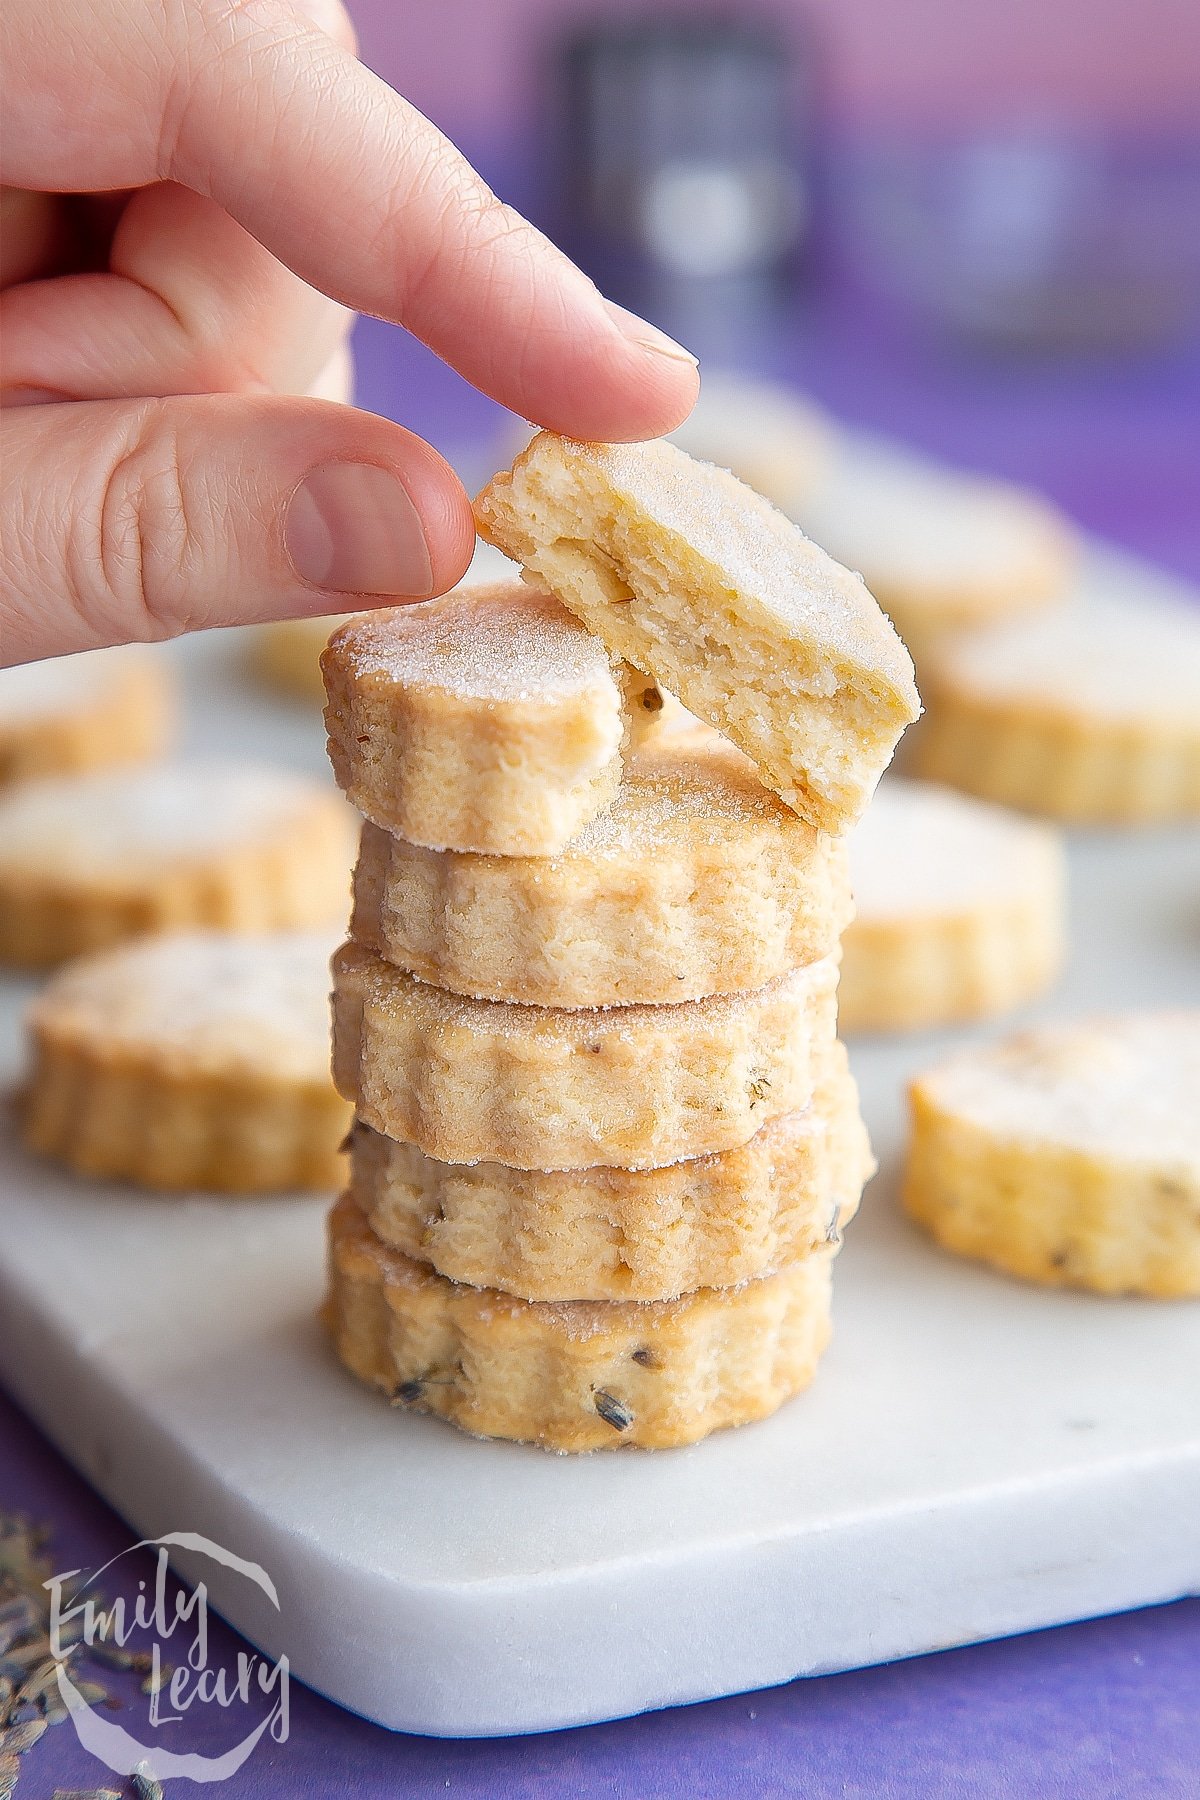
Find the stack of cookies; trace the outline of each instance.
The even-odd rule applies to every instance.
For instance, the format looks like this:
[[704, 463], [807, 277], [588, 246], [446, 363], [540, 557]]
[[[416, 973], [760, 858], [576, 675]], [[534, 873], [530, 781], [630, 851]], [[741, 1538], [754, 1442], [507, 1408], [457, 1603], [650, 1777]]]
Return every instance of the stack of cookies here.
[[[480, 1435], [537, 1441], [556, 1450], [677, 1445], [769, 1413], [809, 1381], [828, 1337], [831, 1257], [873, 1165], [835, 1023], [839, 938], [851, 912], [842, 830], [858, 815], [917, 700], [906, 655], [864, 589], [739, 483], [666, 445], [580, 446], [542, 435], [480, 501], [481, 528], [547, 585], [504, 583], [353, 621], [336, 633], [324, 658], [331, 755], [340, 784], [365, 816], [349, 941], [334, 959], [334, 1081], [356, 1110], [350, 1187], [331, 1214], [330, 1330], [345, 1365], [402, 1404], [435, 1412]], [[645, 733], [660, 677], [706, 724], [668, 734]], [[567, 513], [588, 502], [593, 517], [556, 519], [530, 484], [545, 475]], [[595, 516], [597, 499], [622, 518], [615, 532]]]

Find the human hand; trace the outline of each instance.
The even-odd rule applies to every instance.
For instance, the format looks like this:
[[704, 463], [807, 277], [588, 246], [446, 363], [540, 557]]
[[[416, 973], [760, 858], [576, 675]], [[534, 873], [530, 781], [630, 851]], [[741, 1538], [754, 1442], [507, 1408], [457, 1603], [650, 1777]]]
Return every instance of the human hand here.
[[224, 624], [326, 612], [441, 593], [464, 573], [475, 541], [469, 501], [452, 470], [433, 449], [395, 423], [302, 394], [335, 391], [352, 308], [404, 324], [476, 385], [530, 421], [587, 440], [653, 437], [683, 420], [698, 390], [694, 360], [652, 327], [611, 305], [544, 237], [497, 200], [438, 130], [353, 58], [353, 32], [338, 0], [7, 0], [0, 23], [0, 95], [6, 116], [0, 249], [0, 663]]

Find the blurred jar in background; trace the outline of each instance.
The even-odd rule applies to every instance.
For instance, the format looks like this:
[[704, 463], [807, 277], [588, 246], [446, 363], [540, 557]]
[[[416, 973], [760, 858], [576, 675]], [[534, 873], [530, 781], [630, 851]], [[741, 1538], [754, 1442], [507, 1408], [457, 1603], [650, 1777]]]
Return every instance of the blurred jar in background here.
[[1130, 142], [1060, 128], [1016, 127], [942, 141], [864, 146], [852, 155], [838, 185], [838, 236], [862, 274], [932, 322], [975, 344], [1029, 351], [1133, 351], [1170, 343], [1187, 335], [1200, 319], [1200, 142]]
[[701, 355], [736, 362], [786, 296], [800, 267], [811, 218], [811, 190], [803, 129], [796, 131], [797, 87], [801, 88], [799, 118], [808, 116], [805, 60], [769, 26], [727, 17], [642, 17], [586, 26], [567, 40], [556, 62], [556, 107], [563, 153], [557, 205], [559, 239], [612, 297], [657, 321]]

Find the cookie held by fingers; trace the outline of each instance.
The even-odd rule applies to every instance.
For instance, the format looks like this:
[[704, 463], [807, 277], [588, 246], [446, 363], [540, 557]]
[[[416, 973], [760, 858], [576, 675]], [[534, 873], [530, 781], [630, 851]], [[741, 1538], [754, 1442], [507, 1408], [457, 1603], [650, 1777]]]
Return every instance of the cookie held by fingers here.
[[827, 556], [769, 503], [724, 471], [699, 463], [670, 443], [580, 444], [542, 432], [476, 499], [478, 531], [539, 578], [619, 657], [656, 678], [691, 711], [724, 733], [758, 765], [764, 782], [821, 831], [842, 832], [861, 814], [905, 727], [920, 711], [909, 655], [860, 579]]

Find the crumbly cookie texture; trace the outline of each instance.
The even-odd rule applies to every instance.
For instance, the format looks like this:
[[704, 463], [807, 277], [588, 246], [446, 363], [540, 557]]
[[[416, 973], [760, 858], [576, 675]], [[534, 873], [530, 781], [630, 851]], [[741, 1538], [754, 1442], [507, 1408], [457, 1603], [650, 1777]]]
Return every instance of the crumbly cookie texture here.
[[1068, 821], [1110, 824], [1200, 816], [1200, 616], [1186, 606], [1144, 602], [1126, 605], [1095, 599], [948, 639], [927, 662], [931, 711], [914, 741], [914, 766], [919, 773], [1018, 808]]
[[1071, 525], [1050, 502], [1032, 492], [1006, 483], [967, 474], [869, 440], [850, 440], [829, 462], [823, 479], [815, 484], [794, 514], [805, 530], [840, 562], [859, 571], [924, 671], [923, 655], [944, 632], [1036, 610], [1061, 597], [1070, 586], [1078, 558], [1077, 537]]
[[339, 1358], [356, 1377], [383, 1390], [399, 1406], [436, 1413], [474, 1435], [534, 1442], [554, 1451], [577, 1452], [631, 1445], [660, 1449], [695, 1442], [714, 1431], [764, 1417], [809, 1383], [830, 1333], [830, 1253], [816, 1253], [743, 1287], [655, 1303], [532, 1302], [451, 1282], [378, 1240], [352, 1197], [342, 1197], [330, 1218], [330, 1281], [324, 1316]]
[[833, 952], [851, 912], [844, 842], [819, 833], [763, 788], [750, 761], [714, 733], [663, 735], [629, 759], [613, 805], [554, 857], [502, 857], [432, 852], [366, 825], [361, 842], [350, 935], [387, 960], [458, 994], [568, 1008], [686, 1000], [752, 989]]
[[0, 799], [0, 962], [40, 967], [147, 933], [199, 925], [241, 931], [302, 928], [331, 922], [344, 912], [354, 841], [353, 816], [336, 794], [324, 785], [275, 768], [200, 762], [63, 777], [21, 784]]
[[334, 1081], [369, 1126], [450, 1163], [494, 1161], [518, 1168], [551, 1170], [610, 1165], [640, 1169], [725, 1150], [747, 1141], [765, 1121], [809, 1103], [836, 1025], [837, 960], [827, 957], [748, 994], [657, 1006], [577, 1011], [459, 998], [395, 969], [366, 948], [350, 943], [334, 955]]
[[337, 1187], [342, 1173], [339, 1148], [351, 1111], [333, 1088], [328, 1069], [328, 962], [334, 939], [328, 932], [235, 937], [224, 933], [181, 933], [164, 935], [81, 959], [59, 973], [32, 1004], [28, 1017], [31, 1063], [20, 1110], [28, 1147], [91, 1176], [119, 1178], [160, 1189], [249, 1193]]
[[837, 432], [831, 420], [813, 401], [786, 384], [725, 371], [705, 370], [697, 403], [685, 423], [671, 434], [671, 441], [697, 459], [726, 469], [790, 516], [796, 516], [836, 454]]
[[329, 697], [325, 718], [336, 779], [360, 811], [380, 827], [425, 847], [503, 855], [553, 855], [613, 800], [619, 780], [626, 719], [606, 651], [552, 595], [515, 580], [459, 588], [437, 600], [360, 616], [335, 633], [321, 661]]
[[1001, 1012], [1036, 996], [1050, 985], [1060, 970], [1064, 948], [1065, 856], [1056, 830], [931, 784], [887, 778], [849, 840], [851, 879], [857, 912], [844, 937], [838, 1020], [845, 1031], [894, 1031], [933, 1027]]
[[1200, 1293], [1200, 1012], [1138, 1014], [1027, 1031], [1003, 1042], [962, 1052], [921, 1075], [911, 1086], [912, 1133], [903, 1190], [906, 1209], [947, 1249], [1040, 1283], [1167, 1298]]
[[13, 782], [109, 765], [147, 761], [164, 753], [172, 733], [175, 713], [175, 686], [161, 656], [138, 646], [92, 651], [0, 670], [0, 789]]
[[357, 1124], [352, 1135], [350, 1188], [380, 1239], [453, 1280], [534, 1300], [660, 1300], [705, 1288], [730, 1287], [768, 1274], [801, 1256], [837, 1242], [875, 1168], [841, 1044], [834, 1044], [811, 1106], [771, 1121], [737, 1149], [656, 1169], [633, 1171], [610, 1168], [553, 1172], [519, 1171], [492, 1162], [467, 1166], [444, 1163]]
[[657, 678], [694, 713], [729, 736], [758, 765], [768, 786], [819, 829], [840, 833], [860, 815], [904, 728], [920, 711], [909, 655], [860, 579], [833, 561], [772, 506], [725, 471], [694, 461], [673, 444], [583, 445], [543, 433], [479, 495], [475, 508], [480, 532], [536, 574], [620, 657]]

